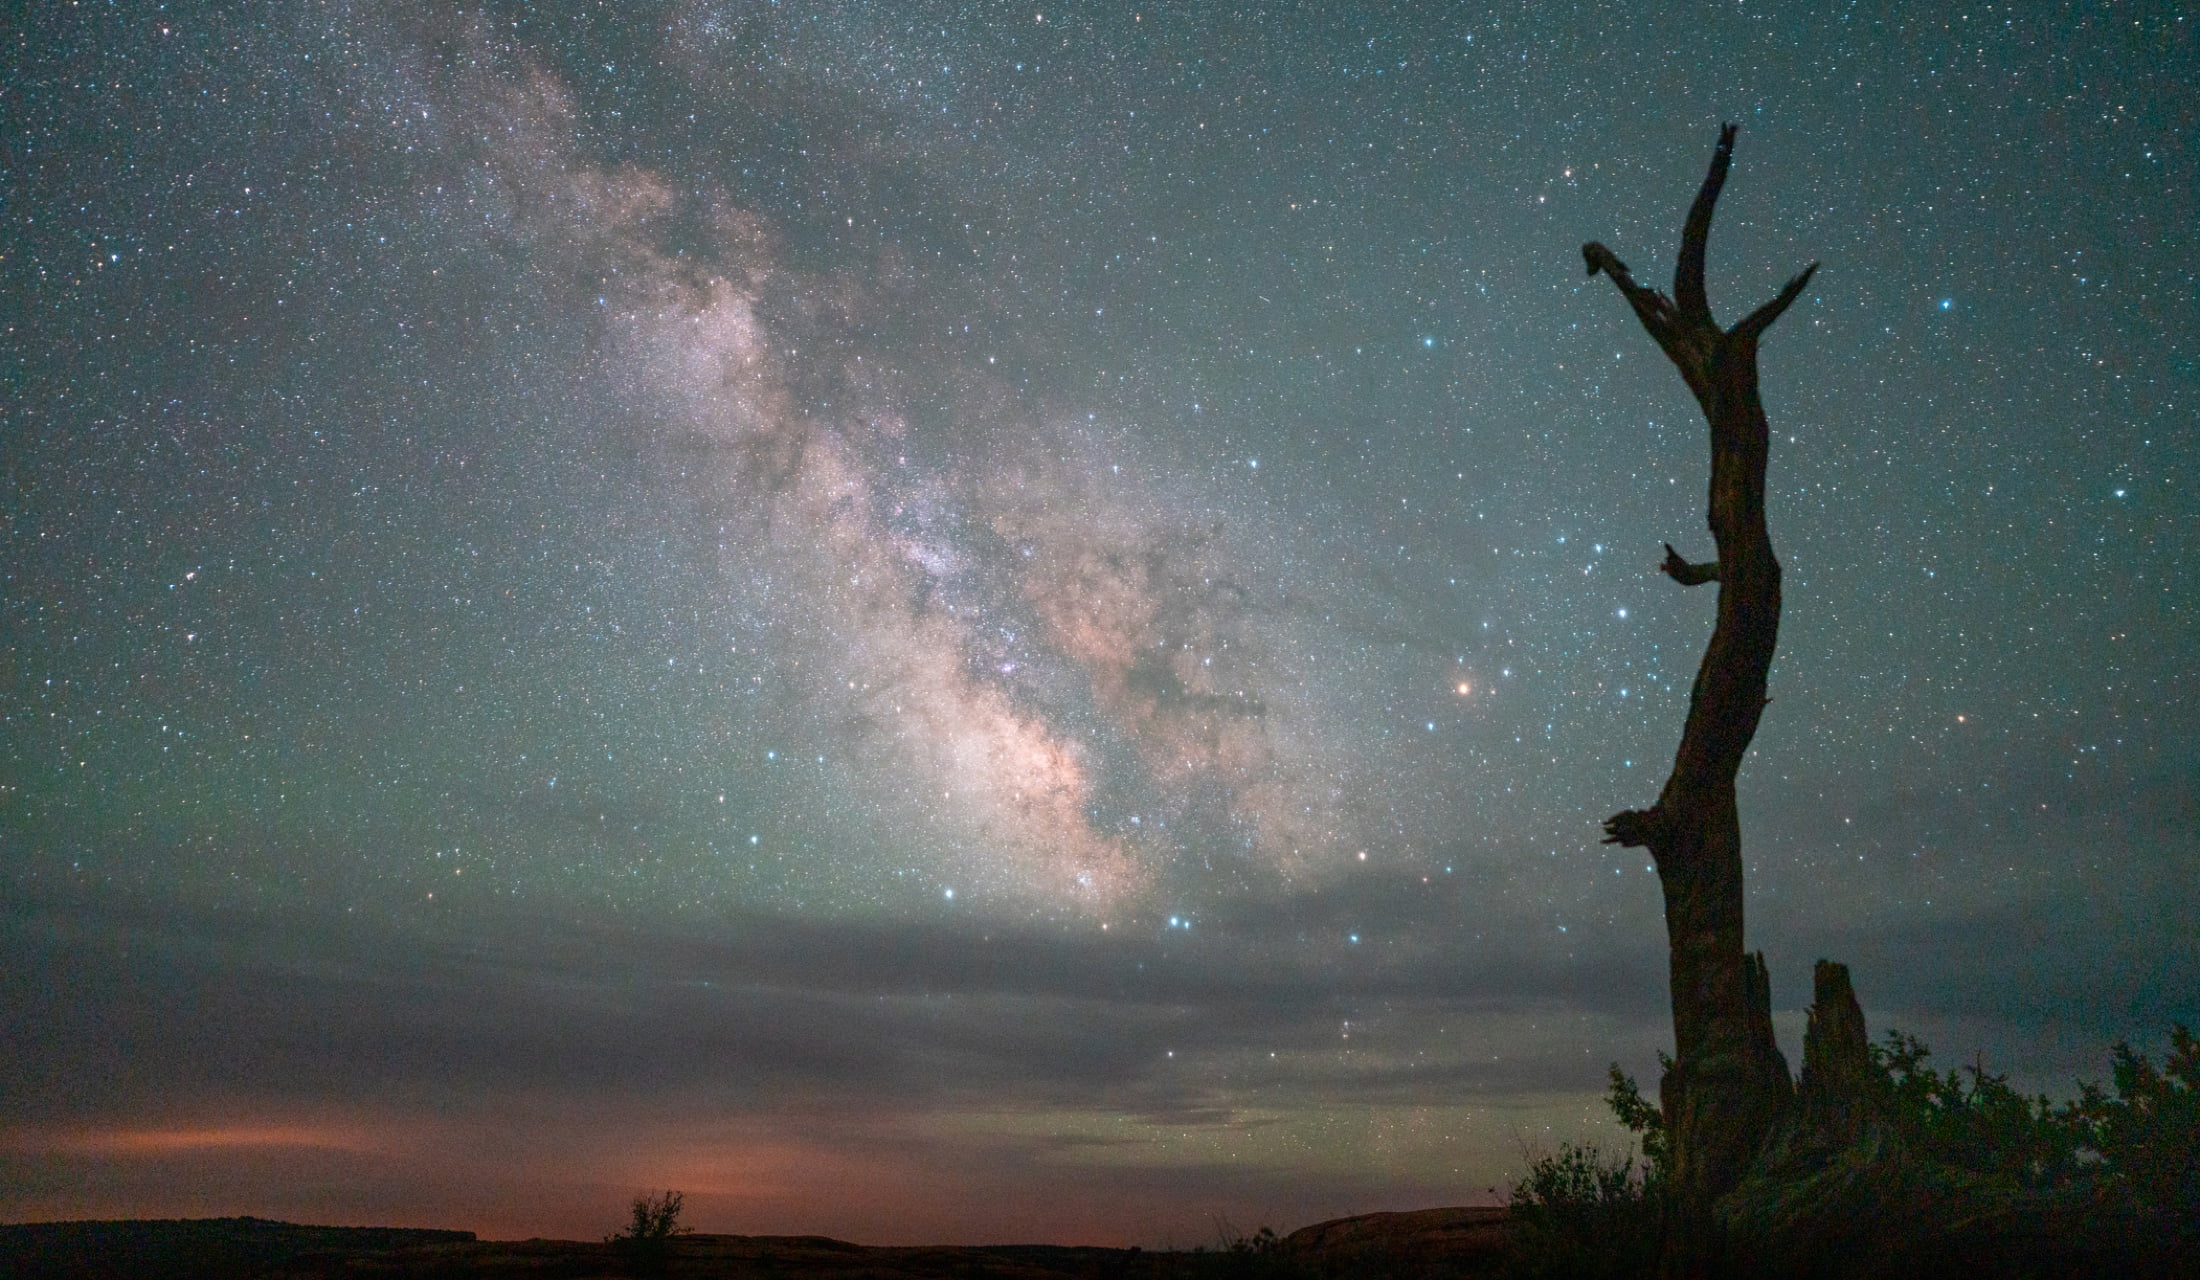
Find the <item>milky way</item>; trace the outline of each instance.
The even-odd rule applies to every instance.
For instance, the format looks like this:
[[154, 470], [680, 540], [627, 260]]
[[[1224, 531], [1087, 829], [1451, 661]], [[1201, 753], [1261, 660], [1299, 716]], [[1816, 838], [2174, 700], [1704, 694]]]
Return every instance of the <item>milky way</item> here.
[[640, 1186], [683, 1186], [702, 1226], [911, 1239], [1205, 1240], [1217, 1212], [1244, 1226], [1499, 1195], [1527, 1148], [1610, 1130], [1597, 1099], [1610, 1061], [1647, 1076], [1667, 1035], [1656, 877], [1597, 830], [1663, 780], [1712, 608], [1654, 573], [1664, 541], [1703, 556], [1703, 428], [1681, 383], [1577, 253], [1599, 238], [1656, 279], [1722, 118], [1743, 127], [1711, 254], [1712, 305], [1733, 315], [1810, 259], [1826, 266], [1764, 346], [1773, 535], [1788, 576], [1773, 701], [1742, 783], [1751, 919], [1791, 1043], [1815, 956], [1849, 960], [1871, 1017], [2056, 1093], [2195, 1009], [2192, 411], [2200, 401], [2192, 23], [2165, 7], [2060, 15], [1632, 5], [1565, 12], [691, 3], [537, 9], [374, 3], [256, 17], [43, 9], [11, 42], [4, 182], [5, 576], [0, 606], [0, 940], [7, 946], [0, 1211], [14, 1217], [224, 1213], [600, 1236]]
[[[700, 631], [757, 668], [708, 710], [765, 765], [816, 766], [796, 787], [829, 816], [811, 828], [832, 851], [828, 899], [874, 899], [887, 880], [1017, 912], [1137, 915], [1171, 899], [1311, 884], [1348, 869], [1371, 840], [1391, 852], [1434, 843], [1427, 829], [1356, 830], [1340, 800], [1412, 768], [1371, 741], [1346, 750], [1350, 714], [1330, 703], [1316, 652], [1351, 640], [1288, 612], [1314, 588], [1291, 565], [1319, 545], [1245, 492], [1170, 477], [1185, 461], [1116, 420], [1052, 403], [926, 340], [911, 316], [937, 310], [892, 242], [859, 266], [823, 272], [795, 267], [776, 227], [729, 192], [630, 164], [607, 169], [581, 155], [571, 94], [541, 66], [479, 44], [466, 74], [426, 109], [482, 222], [541, 276], [544, 302], [588, 315], [601, 341], [587, 374], [608, 384], [650, 449], [677, 458], [681, 492], [713, 526], [717, 577], [699, 587]], [[941, 409], [926, 423], [913, 402], [929, 395]]]

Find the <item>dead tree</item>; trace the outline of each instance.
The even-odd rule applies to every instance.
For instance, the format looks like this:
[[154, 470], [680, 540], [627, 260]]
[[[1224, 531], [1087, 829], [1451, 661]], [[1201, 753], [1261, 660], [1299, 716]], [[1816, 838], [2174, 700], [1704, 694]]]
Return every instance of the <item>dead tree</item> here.
[[1777, 296], [1728, 329], [1717, 326], [1708, 307], [1704, 278], [1706, 242], [1715, 204], [1729, 170], [1736, 127], [1727, 124], [1685, 224], [1671, 298], [1637, 283], [1611, 250], [1593, 241], [1582, 248], [1589, 272], [1608, 275], [1696, 396], [1710, 426], [1709, 522], [1718, 558], [1691, 564], [1668, 544], [1662, 570], [1682, 586], [1718, 583], [1716, 626], [1699, 668], [1673, 770], [1653, 807], [1619, 813], [1606, 821], [1607, 843], [1648, 848], [1662, 884], [1670, 949], [1670, 976], [1676, 1055], [1661, 1085], [1672, 1183], [1681, 1203], [1701, 1212], [1735, 1184], [1793, 1097], [1787, 1069], [1773, 1039], [1765, 961], [1743, 950], [1743, 880], [1735, 779], [1763, 712], [1781, 611], [1781, 582], [1764, 515], [1768, 426], [1758, 393], [1757, 349], [1762, 334], [1801, 294], [1816, 268], [1815, 262], [1786, 284]]

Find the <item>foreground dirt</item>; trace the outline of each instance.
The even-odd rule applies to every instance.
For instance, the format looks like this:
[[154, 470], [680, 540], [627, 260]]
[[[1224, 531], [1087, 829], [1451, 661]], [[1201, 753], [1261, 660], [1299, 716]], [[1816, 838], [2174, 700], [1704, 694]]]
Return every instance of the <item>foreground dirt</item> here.
[[[1475, 1276], [1495, 1268], [1506, 1243], [1503, 1209], [1453, 1208], [1364, 1215], [1304, 1227], [1258, 1252], [1155, 1252], [1066, 1246], [868, 1247], [825, 1238], [689, 1235], [674, 1241], [661, 1276], [695, 1278], [827, 1277], [832, 1280], [1065, 1280], [1069, 1278], [1256, 1277], [1398, 1277]], [[159, 1222], [84, 1222], [0, 1226], [0, 1275], [25, 1280], [226, 1280], [232, 1276], [272, 1280], [458, 1280], [587, 1280], [638, 1274], [629, 1260], [604, 1243], [547, 1240], [481, 1241], [464, 1232], [309, 1227], [244, 1218]]]

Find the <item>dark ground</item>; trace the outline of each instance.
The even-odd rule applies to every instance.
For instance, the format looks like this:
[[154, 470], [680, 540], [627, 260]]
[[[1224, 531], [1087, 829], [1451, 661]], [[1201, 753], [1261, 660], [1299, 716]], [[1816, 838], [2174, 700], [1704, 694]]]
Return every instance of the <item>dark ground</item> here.
[[[1495, 1268], [1507, 1239], [1504, 1209], [1455, 1208], [1365, 1215], [1312, 1225], [1255, 1251], [1162, 1252], [1070, 1246], [868, 1247], [824, 1238], [693, 1234], [675, 1240], [665, 1275], [677, 1277], [830, 1277], [836, 1280], [913, 1280], [936, 1277], [1031, 1280], [1077, 1277], [1383, 1276], [1478, 1275]], [[549, 1240], [480, 1241], [471, 1232], [302, 1226], [251, 1218], [153, 1221], [91, 1221], [0, 1226], [0, 1280], [213, 1280], [240, 1277], [289, 1280], [390, 1280], [451, 1277], [563, 1280], [634, 1275], [638, 1270], [606, 1243]]]

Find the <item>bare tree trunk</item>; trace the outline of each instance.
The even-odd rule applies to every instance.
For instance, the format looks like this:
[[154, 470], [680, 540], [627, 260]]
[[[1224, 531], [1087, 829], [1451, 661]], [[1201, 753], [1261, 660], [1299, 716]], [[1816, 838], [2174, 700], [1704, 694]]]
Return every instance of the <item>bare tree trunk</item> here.
[[1583, 246], [1589, 272], [1609, 275], [1695, 394], [1711, 427], [1710, 523], [1718, 559], [1690, 564], [1668, 544], [1663, 570], [1682, 586], [1718, 582], [1717, 624], [1692, 689], [1691, 704], [1671, 775], [1651, 809], [1618, 813], [1606, 822], [1607, 841], [1650, 850], [1664, 890], [1676, 1056], [1660, 1090], [1670, 1144], [1672, 1188], [1690, 1216], [1701, 1219], [1717, 1197], [1732, 1189], [1793, 1096], [1787, 1069], [1772, 1037], [1767, 976], [1762, 956], [1743, 951], [1743, 882], [1735, 780], [1762, 713], [1781, 609], [1780, 571], [1768, 534], [1764, 511], [1768, 429], [1758, 390], [1757, 349], [1760, 336], [1806, 287], [1816, 263], [1788, 282], [1774, 299], [1724, 331], [1712, 320], [1704, 285], [1705, 246], [1716, 200], [1727, 175], [1736, 128], [1728, 124], [1685, 224], [1672, 298], [1634, 282], [1626, 266], [1599, 242]]

